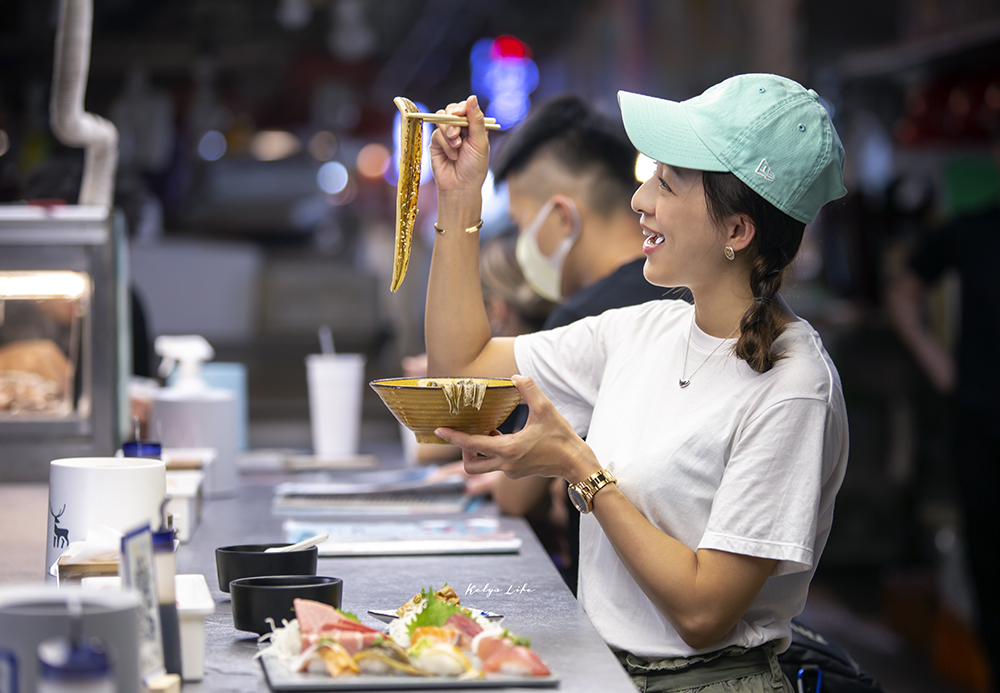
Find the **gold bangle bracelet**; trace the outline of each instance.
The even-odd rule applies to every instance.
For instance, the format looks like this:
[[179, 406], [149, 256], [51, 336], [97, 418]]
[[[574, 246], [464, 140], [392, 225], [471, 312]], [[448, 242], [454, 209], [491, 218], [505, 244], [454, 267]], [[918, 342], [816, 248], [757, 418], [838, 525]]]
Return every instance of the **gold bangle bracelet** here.
[[[465, 233], [469, 234], [474, 233], [479, 231], [483, 225], [483, 221], [481, 218], [476, 225], [465, 229]], [[444, 234], [445, 230], [438, 226], [437, 221], [434, 224], [435, 231], [440, 234]]]

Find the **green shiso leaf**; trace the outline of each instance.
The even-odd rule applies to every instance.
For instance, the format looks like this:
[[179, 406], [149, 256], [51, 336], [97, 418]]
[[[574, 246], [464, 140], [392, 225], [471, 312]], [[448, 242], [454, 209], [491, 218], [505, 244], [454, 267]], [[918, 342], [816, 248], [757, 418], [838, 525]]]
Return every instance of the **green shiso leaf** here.
[[351, 612], [345, 610], [337, 609], [338, 613], [356, 622], [360, 623], [358, 616]]
[[427, 597], [426, 604], [413, 620], [408, 626], [408, 631], [411, 636], [417, 627], [432, 626], [441, 627], [453, 614], [462, 612], [461, 607], [446, 603], [430, 596]]
[[512, 645], [519, 646], [530, 647], [530, 639], [526, 637], [513, 634], [508, 628], [504, 628], [501, 633], [501, 637], [510, 641]]

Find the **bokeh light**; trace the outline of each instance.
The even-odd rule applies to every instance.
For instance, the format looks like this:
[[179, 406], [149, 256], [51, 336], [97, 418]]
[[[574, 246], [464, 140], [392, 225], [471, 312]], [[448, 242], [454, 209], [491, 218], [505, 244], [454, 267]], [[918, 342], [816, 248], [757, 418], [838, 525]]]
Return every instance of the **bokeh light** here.
[[310, 139], [308, 145], [308, 150], [316, 161], [330, 161], [336, 153], [338, 145], [337, 138], [332, 132], [326, 131], [317, 131]]
[[221, 132], [214, 130], [210, 130], [203, 135], [200, 140], [198, 146], [198, 152], [202, 159], [209, 161], [214, 161], [219, 159], [225, 154], [227, 146], [225, 137]]
[[321, 166], [317, 174], [317, 183], [321, 190], [334, 196], [344, 190], [348, 183], [349, 179], [349, 175], [345, 166], [338, 162], [328, 162]]
[[356, 161], [356, 168], [359, 174], [366, 179], [373, 180], [380, 178], [385, 170], [390, 154], [389, 150], [383, 145], [379, 143], [370, 143], [362, 148], [359, 152]]
[[10, 142], [9, 137], [4, 130], [0, 129], [0, 156], [2, 156], [9, 150]]
[[638, 153], [635, 165], [635, 176], [638, 181], [643, 183], [654, 175], [656, 171], [657, 162], [644, 154]]
[[249, 145], [249, 150], [252, 156], [260, 161], [276, 161], [290, 157], [301, 151], [302, 146], [300, 140], [290, 132], [279, 130], [263, 130], [255, 134], [251, 139]]
[[504, 130], [515, 125], [526, 116], [530, 106], [529, 94], [537, 87], [539, 76], [537, 66], [531, 58], [531, 50], [515, 36], [503, 35], [495, 39], [483, 38], [475, 43], [470, 54], [470, 65], [472, 73], [472, 89], [474, 93], [481, 94], [488, 99], [486, 114], [495, 118]]

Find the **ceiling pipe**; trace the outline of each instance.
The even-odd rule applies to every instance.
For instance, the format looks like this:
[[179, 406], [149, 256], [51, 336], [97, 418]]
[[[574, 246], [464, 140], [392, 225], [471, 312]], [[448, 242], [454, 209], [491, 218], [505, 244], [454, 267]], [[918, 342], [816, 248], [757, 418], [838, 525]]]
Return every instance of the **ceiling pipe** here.
[[65, 145], [85, 148], [84, 169], [78, 204], [112, 207], [114, 193], [114, 182], [118, 161], [118, 131], [111, 122], [99, 116], [84, 111], [84, 98], [89, 68], [93, 11], [92, 0], [61, 0], [55, 46], [54, 68], [50, 104], [50, 125], [57, 139]]

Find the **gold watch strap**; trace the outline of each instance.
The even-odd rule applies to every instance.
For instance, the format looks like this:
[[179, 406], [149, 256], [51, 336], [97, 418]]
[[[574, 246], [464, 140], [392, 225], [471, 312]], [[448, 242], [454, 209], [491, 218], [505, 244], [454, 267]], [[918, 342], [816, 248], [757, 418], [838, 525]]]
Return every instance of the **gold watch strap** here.
[[590, 476], [582, 482], [577, 485], [578, 490], [591, 502], [598, 491], [608, 484], [618, 482], [613, 474], [607, 469], [601, 469]]

